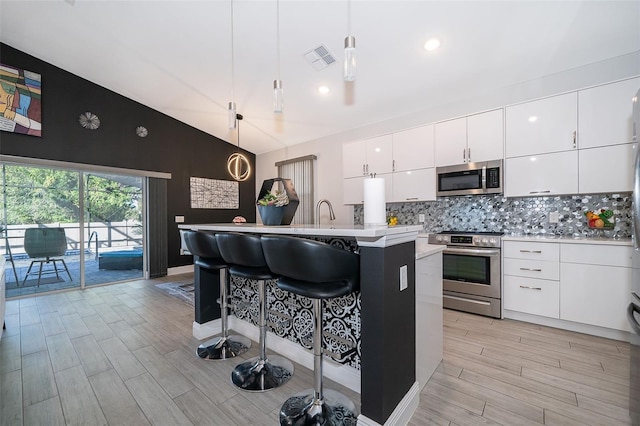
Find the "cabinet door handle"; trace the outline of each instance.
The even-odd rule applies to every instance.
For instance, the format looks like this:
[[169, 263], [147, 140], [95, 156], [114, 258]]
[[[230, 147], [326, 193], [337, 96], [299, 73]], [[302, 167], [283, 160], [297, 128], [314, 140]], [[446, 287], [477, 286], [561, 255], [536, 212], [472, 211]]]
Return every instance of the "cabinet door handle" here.
[[395, 172], [396, 165], [395, 160], [392, 160], [392, 171]]
[[577, 131], [574, 131], [573, 134], [573, 148], [576, 148], [577, 146]]
[[366, 166], [364, 163], [362, 166], [362, 172], [364, 176], [366, 173]]
[[370, 165], [366, 164], [366, 173], [368, 173], [369, 166]]
[[418, 200], [418, 197], [412, 197], [410, 198], [406, 198], [406, 200]]
[[521, 253], [533, 253], [540, 254], [543, 252], [539, 250], [520, 250]]
[[471, 152], [470, 148], [467, 148], [467, 161], [470, 162], [471, 162]]
[[519, 287], [523, 289], [528, 289], [540, 291], [543, 289], [539, 287], [535, 287], [527, 286], [520, 285]]
[[466, 149], [463, 149], [463, 162], [464, 162], [468, 161], [466, 159]]
[[521, 266], [520, 270], [525, 271], [539, 272], [543, 271], [541, 269], [531, 268], [522, 268]]
[[548, 190], [544, 190], [542, 191], [530, 191], [529, 194], [542, 194], [549, 193], [552, 191]]

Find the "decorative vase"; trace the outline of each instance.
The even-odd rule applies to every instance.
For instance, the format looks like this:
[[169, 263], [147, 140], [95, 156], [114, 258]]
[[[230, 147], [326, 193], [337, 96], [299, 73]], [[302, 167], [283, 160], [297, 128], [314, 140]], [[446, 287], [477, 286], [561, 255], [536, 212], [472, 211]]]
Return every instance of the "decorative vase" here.
[[274, 226], [281, 225], [285, 210], [284, 206], [279, 207], [277, 206], [268, 206], [258, 205], [258, 210], [263, 224], [269, 226]]

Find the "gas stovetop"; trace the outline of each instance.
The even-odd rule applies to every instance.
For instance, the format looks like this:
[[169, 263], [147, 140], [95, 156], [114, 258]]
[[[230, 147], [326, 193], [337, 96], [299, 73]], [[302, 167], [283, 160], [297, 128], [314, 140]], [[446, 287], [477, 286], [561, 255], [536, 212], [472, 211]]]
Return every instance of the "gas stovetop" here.
[[445, 231], [435, 234], [430, 234], [428, 240], [429, 244], [436, 244], [454, 246], [485, 247], [495, 247], [499, 248], [501, 245], [501, 236], [505, 234], [501, 232], [452, 231]]

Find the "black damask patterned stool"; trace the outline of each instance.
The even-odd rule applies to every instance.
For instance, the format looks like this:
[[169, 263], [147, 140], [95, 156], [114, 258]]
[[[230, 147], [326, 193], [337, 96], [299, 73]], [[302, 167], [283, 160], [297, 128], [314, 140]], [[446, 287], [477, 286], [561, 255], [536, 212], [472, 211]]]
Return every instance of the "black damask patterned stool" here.
[[199, 345], [196, 352], [199, 357], [205, 359], [225, 359], [232, 358], [245, 352], [251, 347], [251, 341], [243, 336], [228, 334], [228, 297], [229, 277], [227, 273], [227, 264], [222, 257], [218, 248], [214, 233], [202, 231], [185, 230], [183, 234], [186, 246], [192, 255], [196, 256], [194, 265], [211, 270], [218, 270], [220, 275], [220, 296], [221, 320], [221, 336], [209, 340]]
[[233, 233], [222, 233], [216, 235], [219, 249], [226, 262], [230, 264], [229, 271], [232, 276], [256, 280], [258, 281], [259, 297], [259, 335], [260, 355], [250, 359], [236, 366], [232, 373], [231, 377], [234, 384], [244, 390], [251, 391], [263, 391], [275, 388], [287, 382], [293, 374], [293, 364], [284, 357], [271, 355], [267, 358], [266, 349], [267, 316], [265, 280], [278, 278], [268, 268], [264, 257], [259, 236], [247, 234]]
[[314, 388], [289, 398], [283, 405], [280, 412], [280, 425], [356, 425], [358, 413], [354, 403], [344, 395], [336, 391], [330, 390], [323, 391], [322, 354], [322, 300], [344, 296], [359, 289], [359, 274], [360, 262], [359, 255], [318, 241], [278, 235], [264, 235], [261, 240], [267, 264], [272, 272], [281, 276], [277, 282], [279, 288], [286, 291], [313, 299], [314, 330], [313, 335], [314, 375]]

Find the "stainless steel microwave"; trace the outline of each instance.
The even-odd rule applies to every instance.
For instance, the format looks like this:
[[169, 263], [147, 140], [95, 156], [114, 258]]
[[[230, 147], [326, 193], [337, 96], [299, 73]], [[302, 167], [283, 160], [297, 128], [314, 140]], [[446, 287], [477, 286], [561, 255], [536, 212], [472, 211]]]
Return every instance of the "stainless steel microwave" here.
[[492, 161], [471, 163], [436, 168], [437, 184], [436, 196], [440, 197], [445, 196], [478, 195], [485, 194], [499, 194], [503, 192], [503, 160]]

